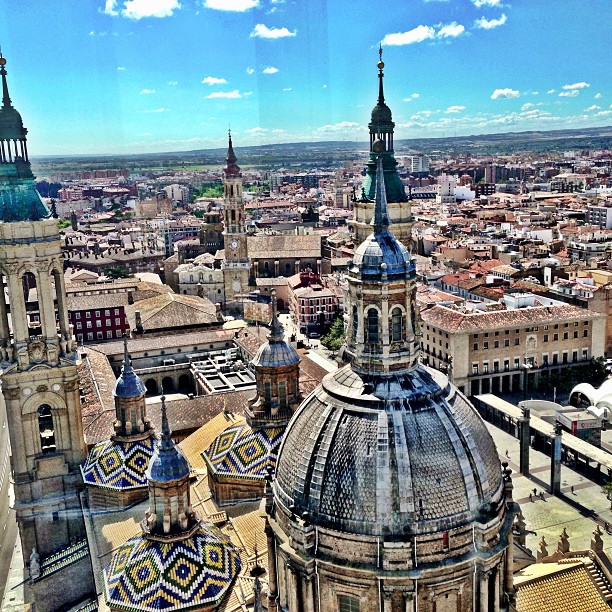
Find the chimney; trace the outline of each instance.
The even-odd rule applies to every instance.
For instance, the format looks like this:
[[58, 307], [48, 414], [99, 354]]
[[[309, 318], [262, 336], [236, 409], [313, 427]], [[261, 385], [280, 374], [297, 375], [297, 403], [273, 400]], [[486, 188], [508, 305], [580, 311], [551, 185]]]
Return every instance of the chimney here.
[[142, 323], [141, 314], [140, 310], [136, 310], [135, 313], [136, 332], [139, 333], [143, 333], [143, 328]]

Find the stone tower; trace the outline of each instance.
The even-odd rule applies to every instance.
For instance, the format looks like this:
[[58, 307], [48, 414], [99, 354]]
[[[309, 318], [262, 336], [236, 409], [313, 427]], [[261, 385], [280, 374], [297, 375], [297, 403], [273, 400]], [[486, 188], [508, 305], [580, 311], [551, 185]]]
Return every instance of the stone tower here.
[[272, 315], [268, 340], [259, 349], [252, 362], [255, 372], [257, 393], [245, 409], [246, 418], [242, 417], [233, 421], [219, 433], [212, 443], [202, 454], [207, 466], [208, 481], [213, 496], [220, 506], [259, 499], [263, 496], [265, 480], [270, 470], [274, 470], [280, 443], [286, 427], [302, 398], [299, 389], [299, 368], [300, 358], [297, 352], [284, 338], [284, 329], [277, 316], [276, 294], [272, 294]]
[[[379, 51], [378, 74], [379, 85], [378, 100], [372, 111], [369, 126], [369, 138], [370, 152], [361, 196], [354, 203], [354, 219], [351, 223], [355, 232], [355, 243], [359, 244], [367, 238], [371, 231], [370, 224], [374, 210], [375, 188], [375, 182], [377, 159], [380, 153], [383, 162], [384, 178], [388, 204], [388, 209], [390, 220], [393, 224], [395, 237], [406, 245], [410, 244], [413, 222], [410, 201], [406, 193], [397, 170], [398, 164], [394, 156], [394, 125], [391, 110], [384, 100], [382, 46]], [[382, 153], [374, 151], [374, 144], [378, 139], [384, 143], [384, 150]]]
[[370, 235], [356, 250], [347, 275], [349, 323], [345, 351], [350, 363], [324, 377], [321, 383], [302, 403], [289, 423], [279, 451], [275, 479], [265, 492], [266, 527], [269, 575], [268, 612], [312, 610], [349, 610], [353, 612], [463, 612], [499, 610], [513, 601], [512, 525], [516, 508], [509, 471], [501, 467], [493, 439], [473, 406], [443, 374], [419, 363], [418, 316], [414, 304], [415, 263], [408, 250], [391, 232], [385, 192], [385, 140], [379, 137], [371, 144], [377, 160], [375, 206]]
[[150, 461], [146, 474], [149, 490], [149, 507], [141, 524], [142, 533], [131, 538], [119, 547], [104, 573], [104, 591], [107, 604], [111, 612], [149, 612], [153, 610], [189, 610], [195, 612], [215, 612], [228, 594], [241, 568], [240, 556], [227, 537], [210, 524], [203, 522], [191, 506], [190, 485], [190, 464], [172, 439], [167, 417], [165, 397], [161, 395], [162, 430], [160, 440]]
[[115, 434], [109, 438], [98, 443], [92, 448], [82, 468], [83, 479], [88, 491], [89, 506], [93, 510], [119, 510], [146, 499], [148, 486], [145, 474], [156, 445], [155, 433], [147, 416], [145, 399], [146, 389], [144, 384], [134, 371], [129, 357], [126, 337], [124, 341], [124, 358], [121, 374], [116, 383], [113, 394], [115, 403], [116, 419], [114, 424]]
[[11, 103], [7, 83], [6, 60], [0, 54], [0, 74], [2, 79], [3, 103], [0, 112], [0, 273], [4, 290], [0, 302], [0, 348], [2, 392], [6, 405], [11, 442], [16, 512], [24, 554], [34, 550], [42, 558], [85, 536], [78, 495], [82, 482], [79, 467], [85, 455], [78, 380], [76, 345], [68, 321], [62, 257], [57, 221], [52, 216], [37, 192], [28, 157], [25, 129], [20, 115]]
[[247, 248], [247, 237], [245, 225], [245, 211], [244, 207], [242, 177], [240, 168], [237, 164], [237, 159], [233, 149], [232, 140], [230, 132], [228, 151], [226, 159], [227, 164], [223, 171], [224, 175], [224, 258], [222, 265], [224, 276], [224, 282], [226, 306], [232, 309], [239, 309], [242, 295], [248, 292], [250, 263]]

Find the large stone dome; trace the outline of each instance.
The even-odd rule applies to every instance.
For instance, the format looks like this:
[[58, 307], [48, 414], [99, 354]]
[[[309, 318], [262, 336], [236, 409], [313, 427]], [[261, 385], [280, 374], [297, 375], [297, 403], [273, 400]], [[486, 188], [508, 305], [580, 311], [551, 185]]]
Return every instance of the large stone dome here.
[[468, 400], [438, 371], [422, 366], [395, 376], [363, 376], [347, 366], [325, 377], [322, 383], [302, 404], [289, 425], [279, 453], [274, 490], [277, 501], [289, 511], [300, 516], [307, 511], [311, 523], [350, 533], [390, 537], [452, 529], [496, 512], [503, 497], [502, 473], [495, 445], [482, 420]]

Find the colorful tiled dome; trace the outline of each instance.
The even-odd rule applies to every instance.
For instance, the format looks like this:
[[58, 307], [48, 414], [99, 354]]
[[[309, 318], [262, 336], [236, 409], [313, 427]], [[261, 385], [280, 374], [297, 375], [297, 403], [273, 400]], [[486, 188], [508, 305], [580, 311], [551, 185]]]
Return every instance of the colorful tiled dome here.
[[109, 439], [98, 443], [91, 450], [86, 460], [81, 467], [84, 484], [112, 489], [123, 490], [148, 486], [145, 474], [157, 443], [155, 436], [153, 434], [146, 438], [134, 441]]
[[220, 433], [202, 455], [208, 467], [215, 475], [229, 478], [252, 479], [263, 480], [267, 473], [267, 466], [275, 467], [278, 449], [285, 429], [284, 427], [264, 428], [252, 429], [248, 424], [230, 425]]
[[219, 605], [228, 592], [241, 567], [239, 554], [226, 536], [212, 526], [200, 524], [199, 529], [187, 538], [165, 542], [138, 536], [129, 539], [117, 552], [104, 572], [104, 585], [106, 600], [110, 608], [138, 612], [157, 612], [161, 610], [168, 612]]

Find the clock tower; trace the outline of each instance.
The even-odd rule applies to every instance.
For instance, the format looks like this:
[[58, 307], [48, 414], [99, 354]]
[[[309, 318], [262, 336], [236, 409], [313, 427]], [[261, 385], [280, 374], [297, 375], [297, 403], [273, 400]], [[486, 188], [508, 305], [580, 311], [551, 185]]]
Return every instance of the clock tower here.
[[228, 152], [226, 160], [227, 164], [223, 171], [224, 175], [224, 260], [222, 266], [224, 277], [225, 301], [226, 307], [230, 309], [240, 309], [242, 297], [241, 296], [248, 292], [250, 264], [247, 249], [247, 236], [245, 226], [245, 215], [241, 171], [234, 152], [230, 132]]

